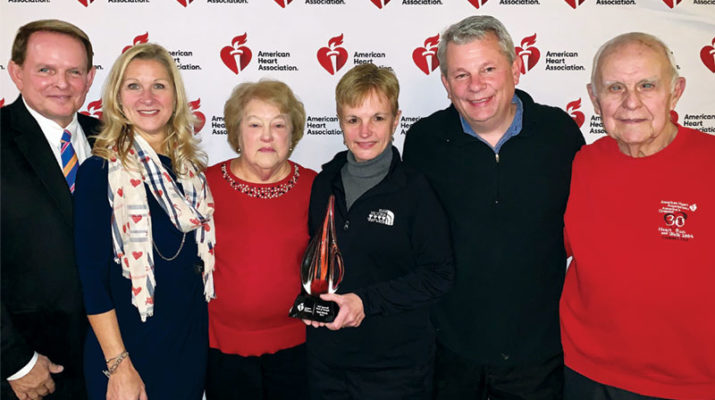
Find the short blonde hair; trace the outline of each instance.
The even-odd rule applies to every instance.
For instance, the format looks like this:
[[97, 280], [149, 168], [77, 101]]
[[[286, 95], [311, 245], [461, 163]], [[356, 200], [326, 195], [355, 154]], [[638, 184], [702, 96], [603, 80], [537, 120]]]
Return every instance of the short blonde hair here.
[[162, 46], [152, 43], [133, 45], [117, 59], [112, 67], [103, 91], [102, 130], [98, 136], [92, 153], [108, 160], [113, 155], [109, 148], [115, 148], [123, 165], [128, 166], [127, 155], [134, 141], [134, 131], [131, 123], [123, 112], [120, 100], [120, 91], [128, 65], [135, 59], [157, 61], [165, 67], [173, 85], [175, 102], [172, 115], [167, 123], [168, 127], [168, 134], [163, 143], [166, 153], [171, 159], [174, 170], [177, 174], [182, 174], [181, 166], [188, 162], [193, 163], [199, 171], [206, 167], [206, 155], [198, 149], [198, 142], [193, 135], [193, 128], [194, 118], [188, 104], [184, 86], [181, 76], [172, 57]]
[[277, 107], [281, 113], [289, 116], [289, 120], [291, 132], [291, 143], [289, 151], [289, 155], [303, 136], [306, 118], [306, 114], [303, 103], [298, 100], [288, 85], [280, 81], [263, 79], [257, 82], [248, 82], [237, 85], [232, 92], [224, 107], [224, 120], [227, 132], [227, 139], [232, 149], [239, 152], [240, 125], [243, 118], [246, 105], [252, 100], [256, 99], [264, 101]]
[[336, 103], [338, 116], [341, 117], [341, 107], [346, 106], [355, 107], [359, 105], [373, 92], [385, 96], [392, 109], [393, 115], [397, 115], [399, 108], [398, 99], [400, 89], [398, 79], [391, 69], [384, 67], [378, 67], [371, 63], [367, 63], [358, 65], [349, 70], [340, 80], [335, 90]]

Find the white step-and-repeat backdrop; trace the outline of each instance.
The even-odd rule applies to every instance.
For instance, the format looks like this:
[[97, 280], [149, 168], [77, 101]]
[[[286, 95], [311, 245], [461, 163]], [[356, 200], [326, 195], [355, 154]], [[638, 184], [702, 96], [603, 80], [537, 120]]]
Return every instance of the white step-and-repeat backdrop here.
[[113, 62], [126, 46], [145, 41], [160, 43], [171, 52], [182, 71], [194, 114], [203, 122], [196, 130], [212, 164], [236, 156], [227, 144], [222, 115], [224, 103], [236, 83], [269, 77], [287, 82], [305, 104], [308, 117], [305, 136], [291, 158], [314, 170], [344, 148], [336, 116], [333, 91], [340, 77], [354, 65], [367, 62], [393, 67], [401, 83], [400, 105], [404, 115], [395, 135], [395, 144], [401, 148], [406, 130], [414, 121], [450, 104], [440, 81], [436, 48], [445, 27], [471, 14], [490, 14], [500, 19], [509, 30], [525, 66], [519, 87], [528, 92], [539, 102], [561, 107], [578, 122], [589, 144], [604, 134], [598, 117], [594, 113], [584, 85], [590, 78], [592, 57], [600, 44], [620, 33], [640, 30], [661, 37], [673, 50], [681, 73], [687, 80], [686, 91], [676, 110], [679, 123], [715, 134], [715, 0], [2, 0], [0, 7], [0, 104], [13, 102], [18, 92], [6, 72], [13, 38], [18, 27], [35, 19], [52, 18], [68, 20], [85, 30], [93, 41], [97, 74], [82, 111], [95, 116], [101, 114], [101, 90]]

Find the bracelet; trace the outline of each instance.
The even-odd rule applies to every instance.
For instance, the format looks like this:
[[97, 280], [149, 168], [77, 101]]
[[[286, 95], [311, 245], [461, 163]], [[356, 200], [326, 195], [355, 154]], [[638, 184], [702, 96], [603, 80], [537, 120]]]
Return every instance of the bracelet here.
[[108, 378], [114, 373], [120, 364], [124, 359], [128, 357], [129, 353], [125, 351], [120, 354], [119, 355], [106, 360], [106, 363], [109, 363], [113, 361], [112, 365], [108, 366], [107, 370], [103, 370], [104, 375]]

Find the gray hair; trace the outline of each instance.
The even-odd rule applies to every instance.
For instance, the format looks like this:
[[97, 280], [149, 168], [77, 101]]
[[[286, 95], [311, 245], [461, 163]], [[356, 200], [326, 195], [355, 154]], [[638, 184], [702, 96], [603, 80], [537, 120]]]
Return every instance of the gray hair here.
[[641, 32], [630, 32], [616, 36], [605, 43], [599, 48], [594, 57], [591, 76], [591, 85], [594, 89], [594, 94], [597, 88], [596, 83], [600, 67], [599, 63], [604, 55], [623, 45], [633, 43], [641, 44], [665, 55], [669, 63], [669, 69], [672, 77], [671, 86], [672, 91], [679, 76], [675, 59], [672, 52], [666, 44], [660, 39], [653, 35]]
[[439, 61], [441, 73], [446, 76], [447, 70], [446, 54], [448, 43], [454, 43], [460, 45], [472, 42], [472, 41], [484, 39], [487, 34], [491, 33], [496, 36], [502, 51], [509, 61], [512, 64], [516, 56], [513, 41], [510, 35], [502, 23], [497, 19], [491, 16], [485, 15], [474, 15], [466, 18], [452, 25], [442, 34], [438, 47], [437, 56]]

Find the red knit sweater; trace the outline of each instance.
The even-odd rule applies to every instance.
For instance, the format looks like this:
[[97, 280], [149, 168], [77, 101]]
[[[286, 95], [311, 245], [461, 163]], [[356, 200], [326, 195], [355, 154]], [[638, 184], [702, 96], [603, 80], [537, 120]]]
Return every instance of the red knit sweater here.
[[574, 161], [571, 192], [565, 217], [566, 247], [574, 259], [568, 271], [560, 305], [563, 344], [567, 366], [595, 381], [644, 395], [677, 399], [715, 399], [715, 136], [681, 127], [670, 146], [649, 157], [632, 158], [620, 153], [614, 139], [603, 138], [581, 149]]
[[[226, 161], [208, 168], [206, 175], [215, 201], [216, 255], [216, 267], [214, 273], [216, 298], [209, 303], [209, 330], [210, 346], [224, 353], [245, 356], [256, 356], [296, 346], [305, 342], [305, 326], [301, 321], [288, 317], [288, 312], [301, 288], [299, 272], [301, 260], [309, 239], [307, 227], [308, 207], [311, 187], [316, 172], [299, 166], [299, 177], [295, 185], [287, 193], [272, 199], [250, 197], [234, 189], [223, 176], [221, 165], [231, 162]], [[248, 183], [231, 174], [227, 164], [228, 175], [237, 183], [256, 188], [273, 187], [290, 182], [293, 173], [280, 182], [266, 185]]]

